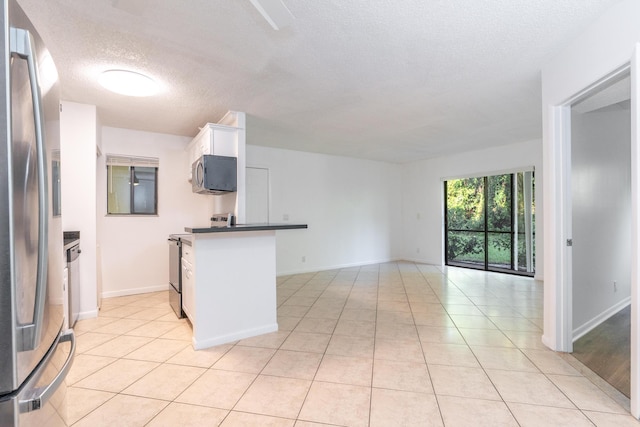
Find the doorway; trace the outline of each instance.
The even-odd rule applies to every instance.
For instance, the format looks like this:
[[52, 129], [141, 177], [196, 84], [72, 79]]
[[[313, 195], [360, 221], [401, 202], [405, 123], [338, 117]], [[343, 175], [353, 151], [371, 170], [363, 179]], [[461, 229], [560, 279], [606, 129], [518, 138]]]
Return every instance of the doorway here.
[[627, 70], [593, 89], [571, 104], [570, 173], [569, 191], [571, 238], [572, 335], [574, 356], [625, 395], [630, 397], [630, 322], [632, 245], [631, 232], [632, 227], [630, 78]]

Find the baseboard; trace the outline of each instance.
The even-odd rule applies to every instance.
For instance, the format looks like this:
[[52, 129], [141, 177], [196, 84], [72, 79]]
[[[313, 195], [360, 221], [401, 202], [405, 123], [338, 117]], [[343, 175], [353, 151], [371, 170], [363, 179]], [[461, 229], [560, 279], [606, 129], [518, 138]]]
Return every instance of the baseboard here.
[[543, 334], [541, 338], [541, 341], [545, 346], [554, 351], [561, 351], [557, 349], [554, 342], [547, 337], [547, 335]]
[[430, 262], [429, 260], [425, 259], [408, 257], [404, 257], [400, 259], [404, 261], [413, 262], [419, 264], [433, 265], [436, 266], [442, 266], [441, 262]]
[[399, 258], [388, 258], [390, 259], [357, 262], [351, 263], [338, 264], [326, 266], [320, 266], [310, 267], [306, 269], [294, 270], [282, 271], [278, 271], [276, 274], [277, 277], [286, 276], [297, 274], [303, 274], [307, 273], [324, 271], [340, 269], [344, 268], [357, 267], [376, 264], [399, 261], [403, 259]]
[[631, 304], [631, 297], [628, 297], [606, 310], [597, 316], [588, 321], [579, 327], [573, 330], [573, 342], [579, 339], [598, 326], [609, 318], [617, 313]]
[[277, 277], [316, 272], [340, 269], [343, 268], [357, 267], [376, 264], [402, 261], [413, 262], [419, 264], [434, 265], [432, 266], [440, 267], [443, 265], [439, 262], [435, 263], [425, 259], [399, 257], [397, 258], [392, 258], [381, 260], [339, 264], [329, 266], [315, 267], [306, 269], [277, 272]]
[[80, 312], [78, 315], [78, 320], [90, 319], [93, 318], [97, 317], [99, 312], [98, 308], [95, 309], [90, 311]]
[[115, 291], [106, 291], [102, 292], [102, 298], [108, 298], [124, 296], [155, 292], [163, 291], [168, 290], [169, 284], [163, 284], [165, 285], [160, 285], [138, 288], [134, 288], [126, 289]]
[[192, 343], [195, 350], [198, 350], [232, 342], [264, 334], [278, 331], [278, 323], [274, 323], [254, 328], [248, 329], [225, 335], [218, 336], [202, 340], [196, 340], [195, 336], [192, 337]]

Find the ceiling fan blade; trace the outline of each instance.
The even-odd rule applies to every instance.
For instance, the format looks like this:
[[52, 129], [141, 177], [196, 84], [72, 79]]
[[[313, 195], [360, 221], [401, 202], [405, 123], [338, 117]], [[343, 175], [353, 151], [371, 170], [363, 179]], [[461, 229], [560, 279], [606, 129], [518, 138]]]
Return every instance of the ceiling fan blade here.
[[291, 24], [295, 18], [282, 0], [249, 0], [253, 5], [262, 15], [275, 30], [279, 30]]
[[112, 0], [111, 2], [113, 7], [124, 11], [133, 15], [143, 16], [147, 9], [148, 5], [146, 1], [136, 0]]

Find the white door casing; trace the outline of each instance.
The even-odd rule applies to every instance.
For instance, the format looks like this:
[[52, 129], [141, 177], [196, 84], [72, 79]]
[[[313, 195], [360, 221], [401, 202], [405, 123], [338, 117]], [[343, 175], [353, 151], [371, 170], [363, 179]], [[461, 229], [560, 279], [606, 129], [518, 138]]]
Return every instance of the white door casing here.
[[632, 275], [631, 280], [631, 351], [630, 406], [632, 415], [640, 419], [640, 379], [639, 375], [640, 359], [640, 329], [638, 325], [638, 310], [640, 306], [640, 295], [638, 287], [640, 283], [640, 204], [640, 152], [639, 148], [638, 125], [640, 121], [640, 43], [636, 43], [630, 65], [631, 87], [631, 189], [632, 196], [631, 247], [631, 271]]
[[571, 105], [585, 98], [613, 80], [619, 79], [622, 74], [630, 73], [631, 79], [631, 182], [631, 203], [632, 207], [631, 236], [631, 339], [631, 394], [630, 403], [632, 416], [640, 418], [640, 378], [637, 373], [640, 362], [638, 347], [640, 343], [640, 329], [637, 324], [640, 299], [638, 288], [640, 281], [640, 207], [639, 203], [640, 185], [640, 153], [638, 149], [638, 124], [640, 120], [638, 112], [638, 73], [640, 69], [638, 62], [638, 45], [631, 62], [617, 69], [573, 96], [562, 105], [553, 107], [554, 117], [554, 138], [557, 145], [556, 156], [556, 178], [561, 190], [556, 193], [557, 199], [556, 213], [561, 225], [558, 239], [555, 244], [561, 262], [555, 266], [559, 285], [555, 288], [556, 308], [556, 351], [573, 352], [573, 300], [572, 247], [568, 242], [572, 237], [571, 148]]

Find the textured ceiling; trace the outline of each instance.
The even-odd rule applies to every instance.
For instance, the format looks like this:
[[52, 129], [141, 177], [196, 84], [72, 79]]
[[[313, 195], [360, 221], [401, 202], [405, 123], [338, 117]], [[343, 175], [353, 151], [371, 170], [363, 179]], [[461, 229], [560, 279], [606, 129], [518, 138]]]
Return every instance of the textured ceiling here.
[[[283, 0], [295, 18], [291, 24], [276, 32], [248, 0], [18, 0], [39, 30], [58, 66], [64, 100], [96, 105], [103, 125], [181, 135], [194, 136], [205, 122], [216, 122], [230, 109], [248, 113], [247, 142], [254, 144], [396, 162], [405, 162], [466, 150], [541, 138], [540, 69], [544, 61], [618, 0]], [[109, 68], [124, 68], [146, 73], [162, 83], [162, 93], [151, 98], [129, 98], [107, 92], [95, 83], [98, 73]]]

